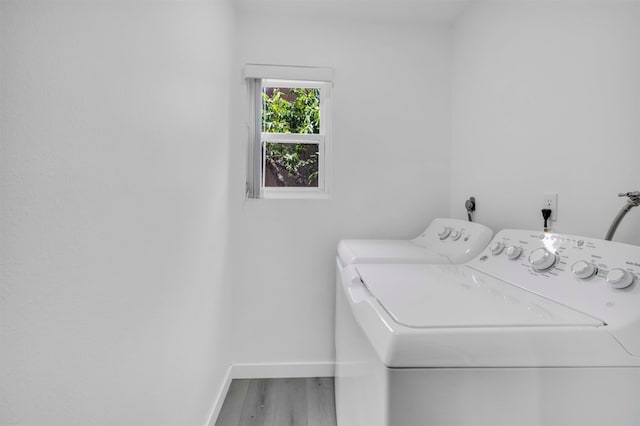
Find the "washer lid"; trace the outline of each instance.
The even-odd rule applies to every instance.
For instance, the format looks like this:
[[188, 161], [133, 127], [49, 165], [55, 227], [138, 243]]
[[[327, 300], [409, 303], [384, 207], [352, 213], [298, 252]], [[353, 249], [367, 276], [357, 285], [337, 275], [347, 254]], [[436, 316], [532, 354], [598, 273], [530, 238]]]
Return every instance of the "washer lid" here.
[[357, 269], [363, 283], [389, 315], [398, 323], [413, 328], [515, 327], [550, 326], [604, 326], [602, 321], [489, 276], [464, 266], [444, 265], [359, 265]]
[[341, 261], [345, 264], [406, 263], [428, 263], [447, 264], [451, 263], [447, 257], [410, 241], [404, 240], [341, 240], [338, 246], [338, 255]]

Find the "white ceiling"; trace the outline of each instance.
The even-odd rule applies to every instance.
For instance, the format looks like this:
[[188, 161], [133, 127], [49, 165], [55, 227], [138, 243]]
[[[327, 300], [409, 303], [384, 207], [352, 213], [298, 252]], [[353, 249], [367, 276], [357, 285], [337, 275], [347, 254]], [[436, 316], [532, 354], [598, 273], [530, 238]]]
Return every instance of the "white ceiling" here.
[[303, 15], [307, 17], [311, 15], [318, 17], [328, 17], [356, 19], [373, 19], [441, 22], [446, 23], [453, 22], [459, 15], [473, 0], [235, 0], [241, 13], [272, 14], [291, 16]]
[[240, 13], [252, 13], [264, 15], [319, 17], [386, 20], [453, 23], [470, 4], [491, 1], [509, 3], [529, 2], [556, 3], [560, 2], [575, 3], [595, 3], [628, 2], [640, 4], [640, 0], [234, 0]]

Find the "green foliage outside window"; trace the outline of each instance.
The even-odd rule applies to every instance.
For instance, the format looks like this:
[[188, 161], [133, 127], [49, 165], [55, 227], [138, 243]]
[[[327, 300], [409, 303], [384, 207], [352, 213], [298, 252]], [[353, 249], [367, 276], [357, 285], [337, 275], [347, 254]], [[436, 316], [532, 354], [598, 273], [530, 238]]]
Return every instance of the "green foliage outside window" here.
[[[320, 130], [320, 89], [306, 88], [265, 88], [262, 93], [262, 133], [287, 133], [318, 134]], [[300, 187], [318, 187], [318, 143], [292, 143], [272, 142], [266, 141], [265, 186]]]

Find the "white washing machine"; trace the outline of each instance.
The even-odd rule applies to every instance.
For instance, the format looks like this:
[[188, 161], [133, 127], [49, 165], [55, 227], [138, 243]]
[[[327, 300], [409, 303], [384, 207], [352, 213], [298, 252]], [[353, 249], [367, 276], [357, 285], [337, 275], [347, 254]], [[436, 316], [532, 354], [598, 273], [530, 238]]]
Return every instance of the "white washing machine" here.
[[348, 264], [395, 263], [424, 263], [439, 264], [462, 263], [472, 259], [489, 244], [493, 235], [492, 230], [482, 224], [450, 218], [435, 218], [426, 230], [414, 239], [410, 240], [342, 240], [338, 245], [338, 269], [342, 268]]
[[640, 267], [640, 247], [583, 237], [506, 229], [498, 233], [489, 247], [465, 265], [391, 264], [356, 264], [343, 267], [337, 285], [336, 330], [337, 369], [336, 388], [338, 426], [640, 426], [640, 284], [635, 283]]

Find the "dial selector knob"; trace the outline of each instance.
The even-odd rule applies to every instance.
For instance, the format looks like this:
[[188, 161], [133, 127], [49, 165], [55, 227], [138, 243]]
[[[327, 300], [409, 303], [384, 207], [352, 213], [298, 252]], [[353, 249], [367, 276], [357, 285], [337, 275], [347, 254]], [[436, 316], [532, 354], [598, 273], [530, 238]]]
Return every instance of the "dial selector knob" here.
[[508, 246], [506, 250], [506, 254], [509, 260], [515, 260], [519, 258], [522, 253], [522, 248], [517, 246]]
[[597, 267], [593, 264], [584, 260], [581, 260], [574, 263], [571, 268], [572, 272], [577, 278], [582, 279], [586, 279], [591, 277], [597, 273]]
[[623, 269], [618, 268], [614, 268], [607, 273], [606, 279], [607, 283], [612, 287], [616, 289], [623, 289], [628, 287], [633, 283], [635, 279], [635, 275], [632, 273]]
[[451, 235], [450, 233], [450, 238], [455, 241], [456, 241], [460, 238], [462, 233], [461, 232], [456, 230], [452, 230]]
[[533, 269], [537, 271], [543, 271], [551, 268], [555, 263], [557, 259], [556, 255], [551, 252], [545, 248], [538, 248], [532, 252], [529, 256], [529, 261]]
[[504, 244], [500, 242], [495, 242], [490, 246], [490, 250], [493, 255], [497, 255], [501, 253], [502, 252], [504, 248]]
[[446, 239], [450, 234], [451, 232], [451, 228], [446, 226], [442, 228], [438, 234], [439, 238], [442, 240]]

